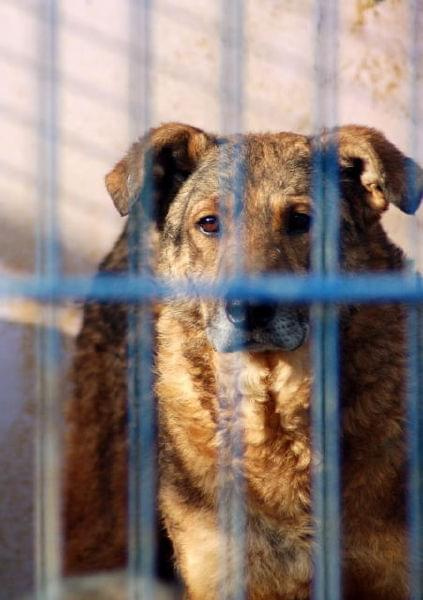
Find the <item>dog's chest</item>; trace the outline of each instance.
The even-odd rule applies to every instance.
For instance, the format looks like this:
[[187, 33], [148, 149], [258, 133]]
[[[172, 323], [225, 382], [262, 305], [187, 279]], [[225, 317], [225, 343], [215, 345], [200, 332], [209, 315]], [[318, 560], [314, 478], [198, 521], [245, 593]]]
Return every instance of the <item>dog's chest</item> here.
[[[213, 504], [216, 500], [222, 476], [230, 479], [232, 468], [240, 469], [246, 483], [248, 502], [265, 514], [280, 516], [307, 511], [309, 504], [309, 473], [311, 457], [309, 434], [309, 413], [310, 380], [307, 348], [294, 354], [250, 355], [243, 353], [224, 355], [205, 351], [187, 351], [180, 342], [187, 337], [181, 327], [173, 322], [166, 322], [159, 352], [157, 392], [159, 399], [162, 426], [165, 430], [165, 446], [174, 448], [179, 464]], [[173, 336], [167, 335], [172, 328]]]
[[248, 576], [250, 586], [261, 591], [265, 585], [274, 597], [283, 597], [302, 590], [306, 596], [312, 575], [311, 554], [311, 531], [310, 524], [307, 519], [297, 520], [289, 525], [281, 527], [264, 517], [254, 516], [248, 521], [248, 562], [250, 566]]

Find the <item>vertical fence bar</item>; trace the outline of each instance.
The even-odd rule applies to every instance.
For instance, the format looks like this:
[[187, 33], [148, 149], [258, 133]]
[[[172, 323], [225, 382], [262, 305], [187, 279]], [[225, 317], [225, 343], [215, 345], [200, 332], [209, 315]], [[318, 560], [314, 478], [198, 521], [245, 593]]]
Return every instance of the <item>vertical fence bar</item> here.
[[[152, 361], [152, 343], [153, 337], [150, 305], [148, 301], [129, 306], [128, 317], [128, 430], [129, 435], [128, 526], [129, 556], [129, 599], [134, 600], [149, 600], [155, 597], [156, 517], [155, 513], [157, 500], [156, 481], [156, 465], [157, 453], [155, 408], [153, 394]], [[129, 131], [131, 140], [148, 130], [151, 118], [151, 18], [153, 6], [152, 0], [130, 0], [129, 11], [130, 48], [129, 65]], [[151, 164], [145, 161], [145, 182], [142, 195], [134, 205], [129, 217], [128, 232], [128, 268], [130, 276], [146, 275], [148, 268], [148, 250], [147, 245], [148, 219], [154, 209], [152, 205]]]
[[[312, 348], [314, 383], [312, 410], [312, 441], [315, 460], [313, 474], [313, 509], [315, 524], [315, 540], [313, 598], [317, 600], [339, 600], [341, 593], [340, 559], [341, 555], [340, 538], [340, 446], [338, 350], [338, 307], [318, 304], [312, 307], [313, 344]], [[338, 268], [339, 228], [339, 190], [336, 135], [328, 134], [326, 142], [317, 142], [313, 156], [312, 192], [315, 207], [315, 216], [312, 255], [313, 270], [317, 274], [329, 276], [336, 275]], [[315, 132], [318, 136], [326, 128], [335, 127], [337, 112], [337, 58], [338, 6], [336, 0], [325, 1], [316, 0], [315, 7]]]
[[220, 5], [221, 11], [221, 47], [220, 80], [221, 118], [221, 126], [224, 134], [235, 133], [240, 133], [243, 128], [244, 82], [244, 63], [243, 59], [244, 45], [244, 3], [240, 0], [233, 0], [229, 2], [222, 0]]
[[407, 504], [408, 512], [409, 540], [410, 566], [410, 580], [411, 600], [421, 600], [423, 588], [422, 560], [423, 554], [422, 531], [422, 458], [423, 454], [422, 437], [423, 418], [421, 412], [420, 400], [422, 396], [422, 381], [421, 366], [423, 362], [423, 341], [421, 333], [422, 326], [421, 319], [421, 309], [411, 305], [408, 309], [407, 330], [408, 353], [407, 410], [408, 431], [409, 479]]
[[[239, 388], [239, 374], [241, 366], [239, 355], [235, 360], [234, 379], [231, 383], [231, 398], [227, 406], [227, 389], [221, 393], [219, 423], [221, 446], [219, 456], [219, 495], [218, 518], [222, 541], [221, 548], [221, 564], [220, 571], [221, 583], [219, 594], [223, 600], [243, 600], [246, 594], [245, 583], [245, 544], [246, 522], [244, 468], [243, 470], [244, 445], [242, 419], [242, 394]], [[241, 244], [242, 219], [244, 199], [244, 175], [242, 141], [239, 137], [243, 129], [244, 79], [243, 53], [244, 49], [244, 3], [240, 0], [228, 2], [222, 0], [220, 5], [221, 15], [221, 51], [220, 74], [221, 128], [225, 134], [233, 134], [235, 138], [228, 157], [231, 168], [230, 187], [233, 199], [232, 214], [235, 224], [235, 250], [236, 257], [235, 274], [240, 276], [243, 269], [243, 258]], [[221, 180], [222, 199], [224, 185]]]
[[[409, 542], [410, 562], [410, 580], [411, 600], [420, 600], [423, 596], [423, 525], [422, 521], [423, 507], [423, 416], [421, 408], [422, 390], [423, 343], [422, 334], [422, 314], [421, 307], [408, 306], [407, 334], [408, 350], [407, 409], [409, 466], [408, 505]], [[409, 10], [410, 47], [409, 54], [410, 86], [410, 144], [411, 156], [418, 158], [419, 141], [420, 107], [421, 102], [420, 93], [419, 78], [422, 74], [420, 68], [421, 60], [419, 44], [419, 35], [422, 27], [423, 13], [421, 3], [417, 0], [410, 0], [408, 4]], [[410, 197], [415, 199], [415, 173], [409, 171], [407, 186]], [[417, 224], [413, 224], [414, 254], [418, 256]], [[406, 276], [413, 278], [417, 277], [413, 264]]]
[[[58, 361], [60, 346], [59, 334], [55, 326], [55, 312], [53, 304], [47, 300], [42, 311], [42, 323], [36, 329], [36, 359], [37, 369], [36, 394], [37, 400], [35, 446], [35, 593], [38, 600], [56, 600], [60, 592], [61, 540], [60, 515], [61, 511], [60, 494], [61, 451], [60, 436], [60, 407]], [[58, 10], [56, 0], [43, 0], [40, 6], [40, 28], [39, 41], [40, 55], [39, 88], [39, 122], [38, 207], [36, 262], [36, 276], [54, 279], [59, 278], [61, 269], [59, 234], [57, 221], [58, 125], [58, 63], [59, 57], [58, 34]]]

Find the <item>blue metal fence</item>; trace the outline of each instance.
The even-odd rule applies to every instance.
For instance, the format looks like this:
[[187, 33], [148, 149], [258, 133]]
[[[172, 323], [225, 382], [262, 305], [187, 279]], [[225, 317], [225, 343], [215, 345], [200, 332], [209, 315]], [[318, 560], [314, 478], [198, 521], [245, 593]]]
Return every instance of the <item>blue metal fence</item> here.
[[[280, 275], [250, 278], [241, 275], [214, 285], [202, 284], [201, 295], [313, 304], [314, 341], [313, 354], [315, 381], [313, 407], [313, 450], [322, 457], [322, 466], [315, 469], [313, 481], [316, 539], [314, 600], [339, 600], [341, 596], [340, 564], [332, 558], [340, 554], [339, 495], [339, 393], [337, 304], [348, 302], [376, 303], [383, 301], [404, 302], [415, 308], [410, 309], [409, 430], [410, 462], [409, 511], [413, 600], [422, 598], [421, 573], [422, 548], [421, 519], [422, 491], [421, 487], [422, 419], [419, 409], [421, 393], [421, 350], [418, 335], [418, 306], [423, 302], [423, 283], [410, 272], [401, 275], [373, 274], [340, 275], [338, 271], [338, 214], [327, 210], [327, 205], [335, 206], [338, 196], [335, 137], [331, 150], [319, 154], [313, 189], [317, 212], [313, 250], [313, 273], [304, 276]], [[41, 3], [40, 36], [40, 56], [47, 59], [47, 66], [40, 74], [40, 158], [39, 213], [36, 276], [23, 278], [3, 278], [0, 282], [0, 296], [34, 298], [45, 303], [47, 330], [39, 332], [37, 340], [39, 413], [37, 441], [37, 528], [35, 553], [37, 560], [37, 599], [56, 599], [60, 588], [60, 557], [61, 553], [59, 476], [61, 454], [57, 424], [59, 420], [56, 399], [58, 395], [57, 362], [59, 342], [54, 326], [54, 304], [62, 300], [120, 300], [132, 304], [172, 296], [198, 294], [197, 283], [158, 281], [144, 275], [139, 251], [142, 230], [135, 226], [131, 235], [133, 250], [129, 275], [88, 278], [66, 277], [62, 275], [56, 210], [58, 157], [58, 111], [57, 86], [60, 67], [60, 49], [57, 42], [58, 15], [56, 0], [45, 0]], [[130, 562], [131, 598], [153, 598], [155, 458], [155, 428], [152, 406], [152, 331], [150, 312], [146, 309], [131, 316], [130, 354], [134, 357], [128, 383], [130, 399]], [[221, 77], [222, 128], [225, 132], [242, 130], [243, 91], [245, 86], [243, 71], [243, 33], [244, 5], [242, 0], [221, 1], [222, 56]], [[135, 138], [151, 124], [150, 74], [153, 62], [150, 47], [152, 0], [132, 1], [128, 28], [130, 37], [130, 130]], [[337, 1], [315, 0], [315, 131], [336, 125]], [[232, 507], [232, 520], [223, 519], [224, 525], [238, 532], [240, 565], [244, 554], [242, 500], [236, 498]], [[410, 0], [412, 65], [417, 64], [417, 35], [421, 10], [418, 0]], [[418, 99], [415, 73], [412, 79], [411, 136], [414, 151], [419, 144]], [[235, 452], [242, 450], [242, 439], [230, 441]], [[238, 585], [237, 600], [243, 597], [242, 580]], [[135, 584], [141, 574], [145, 587], [141, 589]], [[329, 195], [331, 202], [323, 202]]]
[[[61, 443], [60, 429], [61, 411], [57, 400], [60, 396], [59, 359], [59, 334], [55, 324], [54, 300], [45, 294], [42, 312], [43, 324], [37, 327], [35, 352], [37, 368], [36, 379], [37, 410], [35, 444], [35, 534], [34, 547], [36, 591], [37, 598], [57, 598], [60, 590], [61, 558], [61, 501], [60, 497]], [[59, 167], [58, 144], [58, 80], [60, 56], [58, 45], [58, 13], [56, 0], [47, 0], [40, 5], [39, 45], [40, 63], [45, 66], [39, 70], [39, 114], [38, 215], [36, 234], [36, 276], [40, 281], [44, 276], [56, 280], [62, 271], [57, 213], [58, 172]]]

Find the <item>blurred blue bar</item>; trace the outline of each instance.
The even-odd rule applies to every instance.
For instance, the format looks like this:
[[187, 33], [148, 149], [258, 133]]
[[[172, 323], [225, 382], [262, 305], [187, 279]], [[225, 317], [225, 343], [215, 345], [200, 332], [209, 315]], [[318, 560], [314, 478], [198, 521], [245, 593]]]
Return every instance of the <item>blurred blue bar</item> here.
[[234, 279], [230, 279], [210, 284], [191, 281], [175, 281], [169, 282], [153, 279], [149, 277], [107, 276], [98, 277], [93, 280], [85, 277], [30, 277], [26, 278], [4, 277], [0, 282], [0, 298], [30, 298], [41, 301], [49, 300], [56, 301], [73, 300], [84, 301], [88, 300], [134, 302], [147, 299], [183, 296], [189, 296], [241, 298], [308, 304], [312, 302], [353, 304], [364, 303], [399, 302], [409, 304], [423, 304], [423, 286], [422, 279], [405, 277], [398, 275], [364, 275], [341, 275], [334, 277], [322, 277], [315, 275], [287, 275]]
[[[128, 372], [127, 376], [128, 412], [128, 554], [129, 600], [149, 600], [155, 597], [156, 525], [157, 486], [156, 480], [157, 444], [155, 405], [153, 397], [152, 330], [151, 310], [148, 297], [139, 297], [137, 302], [128, 308]], [[129, 83], [129, 136], [131, 141], [148, 131], [151, 121], [152, 20], [153, 0], [130, 0], [129, 5]], [[142, 201], [135, 203], [128, 220], [128, 253], [129, 277], [138, 277], [146, 270], [148, 259], [148, 220], [141, 216], [141, 203], [147, 214], [152, 214], [152, 164], [145, 162], [145, 171]]]
[[[42, 321], [36, 328], [35, 344], [36, 378], [35, 483], [34, 497], [35, 513], [34, 560], [35, 566], [35, 599], [40, 600], [54, 600], [59, 597], [61, 586], [61, 459], [61, 442], [62, 400], [59, 393], [63, 385], [59, 374], [60, 346], [59, 332], [55, 326], [55, 311], [51, 296], [48, 292], [43, 296]], [[59, 10], [55, 0], [43, 0], [39, 5], [39, 58], [40, 68], [38, 74], [39, 96], [38, 153], [37, 193], [38, 199], [38, 216], [36, 224], [35, 279], [41, 287], [45, 279], [53, 280], [60, 277], [61, 267], [60, 236], [58, 221], [58, 152], [59, 130], [58, 66], [60, 57], [59, 38]]]
[[[235, 369], [231, 387], [234, 391], [233, 397], [228, 399], [224, 393], [220, 395], [219, 428], [221, 443], [219, 450], [219, 480], [218, 516], [220, 536], [220, 587], [217, 596], [223, 600], [244, 600], [246, 593], [246, 567], [245, 563], [246, 521], [245, 484], [243, 465], [244, 443], [241, 405], [242, 395], [239, 390], [239, 375], [241, 367]], [[243, 131], [244, 81], [244, 23], [245, 9], [243, 0], [220, 1], [220, 9], [220, 101], [221, 129], [223, 134], [232, 134], [238, 137]], [[244, 267], [244, 260], [241, 241], [242, 219], [242, 210], [245, 198], [245, 176], [240, 156], [242, 152], [242, 138], [232, 146], [230, 159], [234, 167], [232, 178], [234, 220], [236, 224], [236, 261], [235, 270], [240, 278]], [[230, 423], [225, 417], [228, 413], [226, 402], [230, 402]]]
[[423, 361], [422, 317], [418, 308], [413, 307], [409, 309], [407, 338], [408, 342], [407, 429], [408, 454], [409, 462], [409, 474], [407, 501], [409, 533], [410, 567], [410, 578], [411, 600], [421, 600], [423, 589], [423, 572], [422, 568], [423, 554], [423, 535], [422, 512], [423, 484], [422, 474], [423, 446], [423, 412], [421, 408], [421, 400], [423, 396], [423, 374], [421, 369]]
[[[340, 426], [339, 403], [339, 350], [338, 307], [316, 298], [311, 308], [313, 392], [311, 407], [312, 427], [311, 431], [313, 455], [312, 488], [312, 500], [315, 538], [313, 548], [314, 573], [312, 594], [313, 600], [339, 600], [341, 596], [341, 579], [340, 482]], [[337, 144], [336, 135], [327, 132], [337, 125], [338, 41], [338, 0], [314, 0], [314, 73], [314, 131], [316, 138], [313, 149], [312, 178], [312, 197], [316, 208], [313, 226], [312, 249], [312, 277], [336, 278], [339, 268], [339, 186]], [[320, 136], [325, 131], [324, 141]]]
[[221, 113], [221, 127], [223, 135], [242, 133], [243, 123], [244, 85], [244, 8], [242, 0], [233, 0], [229, 2], [221, 0], [221, 18], [220, 22], [221, 40], [220, 83]]
[[[407, 333], [408, 351], [407, 408], [408, 481], [407, 508], [409, 532], [410, 570], [410, 600], [420, 600], [423, 596], [423, 487], [423, 413], [422, 409], [423, 389], [423, 357], [422, 316], [420, 307], [410, 307], [408, 313], [408, 329]], [[409, 107], [410, 121], [409, 125], [410, 147], [410, 155], [417, 160], [420, 140], [420, 118], [422, 114], [421, 101], [422, 85], [420, 81], [422, 58], [419, 42], [423, 23], [423, 13], [420, 0], [409, 0], [409, 31], [410, 35], [409, 58], [409, 74], [410, 96]], [[416, 181], [414, 172], [410, 171], [408, 175], [407, 188], [410, 196], [415, 196]], [[418, 225], [415, 221], [412, 230], [414, 251], [418, 250]], [[410, 269], [409, 276], [412, 280], [418, 276]]]

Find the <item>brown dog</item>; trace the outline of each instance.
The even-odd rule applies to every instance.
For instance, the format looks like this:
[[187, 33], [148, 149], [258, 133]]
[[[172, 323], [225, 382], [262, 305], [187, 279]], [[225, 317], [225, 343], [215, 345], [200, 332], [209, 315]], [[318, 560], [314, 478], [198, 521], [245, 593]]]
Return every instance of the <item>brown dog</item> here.
[[[229, 567], [223, 577], [221, 565], [222, 536], [218, 526], [218, 488], [231, 473], [223, 441], [236, 405], [238, 427], [243, 439], [242, 473], [245, 479], [246, 556], [245, 587], [249, 600], [300, 600], [310, 598], [312, 532], [310, 486], [311, 449], [309, 423], [312, 373], [309, 356], [309, 318], [307, 309], [279, 304], [240, 303], [198, 297], [164, 301], [156, 323], [156, 393], [159, 409], [160, 455], [160, 508], [190, 600], [215, 600], [223, 588], [228, 599], [237, 577]], [[309, 269], [310, 255], [312, 138], [289, 133], [244, 136], [241, 140], [220, 139], [183, 124], [168, 124], [153, 130], [133, 147], [106, 178], [107, 188], [121, 214], [127, 214], [142, 195], [146, 151], [152, 161], [155, 214], [150, 227], [154, 274], [173, 279], [197, 278], [211, 281], [232, 275], [240, 263], [246, 274], [303, 273]], [[406, 364], [405, 314], [399, 305], [358, 305], [340, 310], [341, 352], [343, 568], [344, 599], [403, 600], [408, 599], [408, 567], [405, 522], [405, 396]], [[66, 566], [68, 573], [121, 566], [126, 557], [126, 379], [127, 309], [124, 305], [92, 303], [86, 305], [84, 325], [78, 339], [74, 371], [75, 395], [69, 409], [69, 434], [66, 475]], [[414, 211], [423, 192], [422, 171], [414, 164], [418, 184], [415, 202], [405, 191], [410, 162], [376, 130], [348, 125], [337, 130], [341, 191], [341, 268], [346, 271], [399, 271], [403, 265], [403, 253], [388, 240], [379, 220], [390, 201], [407, 212]], [[126, 271], [128, 263], [127, 227], [102, 265], [101, 272]], [[243, 195], [239, 229], [234, 224], [233, 174], [242, 173]], [[226, 560], [231, 564], [231, 539]]]

